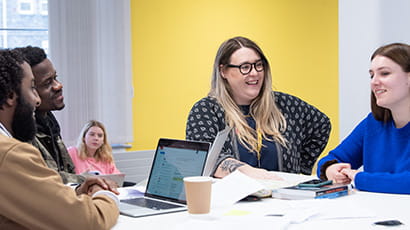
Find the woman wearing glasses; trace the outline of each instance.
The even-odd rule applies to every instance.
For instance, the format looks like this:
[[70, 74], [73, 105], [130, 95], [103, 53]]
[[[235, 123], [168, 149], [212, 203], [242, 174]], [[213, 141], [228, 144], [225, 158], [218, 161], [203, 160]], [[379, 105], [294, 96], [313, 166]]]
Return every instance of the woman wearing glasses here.
[[210, 93], [194, 105], [189, 114], [186, 129], [186, 139], [213, 142], [217, 133], [227, 127], [233, 128], [225, 143], [214, 172], [214, 176], [221, 178], [236, 170], [240, 171], [255, 178], [266, 179], [279, 179], [272, 171], [282, 171], [296, 173], [310, 174], [316, 160], [327, 144], [331, 126], [328, 117], [312, 106], [296, 97], [284, 93], [272, 91], [272, 83], [269, 63], [262, 51], [253, 41], [243, 37], [235, 37], [225, 41], [220, 47], [215, 58]]

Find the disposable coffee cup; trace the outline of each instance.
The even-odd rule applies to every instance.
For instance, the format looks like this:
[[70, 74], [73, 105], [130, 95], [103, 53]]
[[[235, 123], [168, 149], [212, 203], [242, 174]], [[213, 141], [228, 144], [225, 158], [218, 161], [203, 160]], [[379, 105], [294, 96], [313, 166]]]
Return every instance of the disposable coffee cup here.
[[196, 176], [194, 177], [186, 177], [183, 179], [184, 181], [186, 197], [188, 209], [188, 213], [193, 214], [206, 214], [210, 212], [211, 194], [212, 178], [204, 176]]

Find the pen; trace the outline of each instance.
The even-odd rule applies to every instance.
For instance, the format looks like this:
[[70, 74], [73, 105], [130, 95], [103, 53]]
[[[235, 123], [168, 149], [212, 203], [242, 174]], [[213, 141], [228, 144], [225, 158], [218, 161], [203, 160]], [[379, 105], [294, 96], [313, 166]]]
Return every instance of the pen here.
[[283, 214], [267, 214], [264, 216], [277, 217], [282, 217], [285, 215]]

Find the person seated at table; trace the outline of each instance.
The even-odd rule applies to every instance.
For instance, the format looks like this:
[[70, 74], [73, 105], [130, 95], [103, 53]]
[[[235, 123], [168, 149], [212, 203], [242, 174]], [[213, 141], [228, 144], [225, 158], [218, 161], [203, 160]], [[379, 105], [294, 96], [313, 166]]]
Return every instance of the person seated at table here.
[[329, 118], [315, 107], [296, 97], [285, 93], [272, 91], [272, 80], [269, 63], [261, 49], [256, 43], [247, 38], [241, 37], [234, 37], [222, 43], [217, 52], [214, 64], [210, 91], [208, 95], [194, 104], [188, 116], [186, 128], [186, 139], [213, 142], [218, 132], [228, 127], [232, 128], [218, 159], [217, 166], [213, 176], [221, 178], [236, 170], [255, 178], [264, 179], [280, 179], [272, 171], [281, 171], [295, 173], [311, 174], [312, 169], [316, 160], [327, 144], [331, 127]]
[[34, 76], [30, 67], [20, 52], [16, 50], [0, 49], [0, 180], [2, 184], [0, 191], [1, 202], [0, 209], [0, 229], [111, 229], [116, 223], [119, 215], [117, 191], [116, 184], [112, 181], [99, 178], [87, 178], [85, 182], [73, 189], [63, 184], [62, 178], [57, 171], [47, 166], [39, 150], [27, 142], [33, 139], [36, 133], [36, 123], [33, 115], [35, 110], [41, 103], [41, 99], [36, 89]]
[[55, 117], [52, 111], [59, 111], [65, 108], [63, 92], [63, 84], [59, 81], [59, 77], [55, 68], [52, 62], [48, 57], [44, 49], [39, 47], [27, 46], [26, 47], [14, 48], [24, 55], [24, 57], [30, 66], [35, 79], [36, 89], [41, 99], [41, 103], [39, 107], [37, 107], [35, 112], [36, 124], [36, 133], [35, 137], [31, 142], [41, 153], [47, 165], [58, 172], [62, 178], [64, 183], [81, 183], [85, 178], [81, 175], [76, 175], [74, 167], [61, 136], [59, 123]]
[[86, 123], [82, 129], [77, 142], [77, 146], [71, 146], [67, 149], [75, 166], [75, 170], [77, 174], [89, 174], [89, 173], [106, 175], [104, 174], [117, 174], [121, 173], [117, 168], [114, 162], [112, 154], [112, 149], [108, 142], [106, 130], [104, 126], [101, 122], [95, 120], [91, 120]]
[[[372, 55], [370, 68], [371, 112], [355, 128], [347, 138], [326, 156], [319, 161], [317, 174], [323, 179], [328, 179], [340, 183], [347, 183], [354, 182], [356, 188], [364, 191], [388, 193], [410, 194], [410, 67], [410, 46], [402, 43], [394, 43], [379, 47]], [[363, 172], [357, 169], [363, 165]]]

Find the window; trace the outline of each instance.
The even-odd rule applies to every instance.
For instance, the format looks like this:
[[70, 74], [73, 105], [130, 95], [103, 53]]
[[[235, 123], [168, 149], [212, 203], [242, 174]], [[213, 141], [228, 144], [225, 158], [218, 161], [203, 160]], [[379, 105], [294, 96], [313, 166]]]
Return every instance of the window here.
[[[0, 48], [6, 48], [23, 47], [29, 45], [41, 47], [46, 51], [51, 50], [48, 56], [52, 61], [64, 86], [63, 90], [66, 107], [61, 111], [54, 112], [60, 124], [62, 136], [67, 146], [75, 144], [78, 135], [82, 126], [90, 119], [96, 119], [102, 121], [106, 126], [110, 142], [114, 144], [124, 144], [132, 141], [132, 99], [130, 39], [130, 29], [129, 0], [80, 1], [66, 0], [53, 1], [41, 0], [0, 0], [0, 12], [4, 12], [0, 18]], [[78, 21], [82, 21], [82, 26], [78, 26]], [[111, 93], [114, 88], [116, 93]], [[33, 14], [28, 14], [29, 10]]]
[[[44, 9], [47, 11], [48, 0], [0, 0], [0, 7], [2, 14], [0, 21], [0, 48], [11, 48], [27, 46], [27, 45], [38, 46], [47, 49], [49, 37], [48, 30], [48, 13], [43, 13]], [[36, 9], [36, 6], [41, 6], [42, 10]]]
[[34, 4], [33, 0], [19, 0], [18, 3], [18, 13], [20, 14], [24, 14], [29, 15], [34, 14]]
[[40, 0], [39, 3], [39, 13], [42, 15], [48, 15], [48, 0]]

